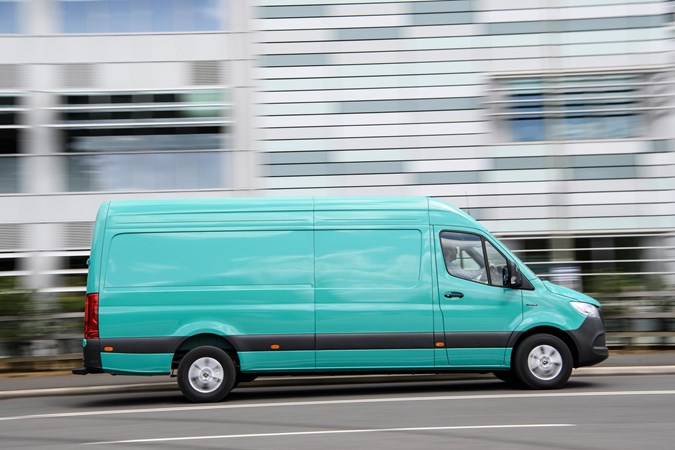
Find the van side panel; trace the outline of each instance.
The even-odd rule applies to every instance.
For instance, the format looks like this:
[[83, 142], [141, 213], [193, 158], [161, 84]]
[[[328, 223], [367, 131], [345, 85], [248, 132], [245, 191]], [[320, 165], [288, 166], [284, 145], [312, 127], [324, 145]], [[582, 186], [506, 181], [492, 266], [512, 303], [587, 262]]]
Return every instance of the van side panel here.
[[430, 235], [427, 210], [397, 210], [390, 202], [388, 210], [382, 207], [371, 210], [341, 210], [327, 202], [331, 199], [317, 199], [315, 215], [316, 283], [316, 327], [317, 369], [429, 368], [434, 366], [433, 296], [431, 278]]
[[[100, 294], [100, 320], [101, 348], [114, 343], [112, 354], [102, 354], [105, 370], [112, 372], [161, 373], [168, 373], [174, 352], [184, 339], [197, 334], [211, 334], [225, 337], [236, 349], [252, 349], [259, 354], [255, 364], [257, 368], [278, 369], [280, 364], [275, 353], [263, 351], [278, 342], [314, 346], [313, 235], [311, 228], [311, 211], [297, 211], [287, 227], [277, 214], [276, 222], [267, 213], [262, 221], [252, 213], [226, 222], [218, 222], [202, 212], [188, 218], [172, 215], [161, 218], [128, 216], [121, 218], [107, 232], [106, 264], [101, 269], [105, 275]], [[287, 369], [313, 369], [315, 365], [313, 347], [292, 352], [284, 352]], [[248, 358], [242, 361], [242, 370], [247, 370]]]

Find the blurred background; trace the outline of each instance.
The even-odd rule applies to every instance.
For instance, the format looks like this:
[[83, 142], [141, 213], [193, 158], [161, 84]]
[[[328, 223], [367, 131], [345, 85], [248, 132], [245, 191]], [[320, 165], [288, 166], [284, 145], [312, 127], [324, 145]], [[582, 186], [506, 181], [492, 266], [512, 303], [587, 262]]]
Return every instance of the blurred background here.
[[507, 244], [542, 277], [594, 295], [603, 302], [611, 347], [675, 347], [675, 114], [673, 110], [674, 2], [650, 0], [256, 0], [0, 0], [0, 357], [55, 358], [80, 352], [87, 260], [96, 210], [104, 200], [134, 198], [320, 195], [424, 195], [442, 198], [466, 210]]

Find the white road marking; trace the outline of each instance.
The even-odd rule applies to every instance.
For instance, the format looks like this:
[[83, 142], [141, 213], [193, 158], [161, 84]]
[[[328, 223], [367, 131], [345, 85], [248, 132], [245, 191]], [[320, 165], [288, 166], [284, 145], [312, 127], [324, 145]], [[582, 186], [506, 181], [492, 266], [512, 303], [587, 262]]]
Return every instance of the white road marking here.
[[548, 392], [526, 393], [459, 395], [422, 397], [388, 397], [334, 400], [299, 401], [293, 402], [239, 403], [216, 404], [172, 407], [81, 411], [75, 412], [53, 413], [0, 417], [0, 422], [8, 421], [79, 417], [88, 416], [123, 415], [155, 413], [186, 412], [196, 412], [208, 410], [221, 410], [259, 408], [288, 407], [327, 405], [382, 403], [441, 401], [468, 400], [523, 399], [591, 397], [636, 396], [675, 395], [675, 390], [653, 390], [649, 391], [602, 391], [580, 392]]
[[[21, 390], [10, 390], [0, 391], [0, 399], [30, 396], [90, 394], [123, 392], [133, 390], [162, 390], [171, 388], [177, 389], [176, 382], [164, 382], [160, 383], [127, 384], [95, 386], [27, 389]], [[588, 367], [578, 368], [573, 370], [572, 376], [642, 375], [675, 374], [675, 364], [666, 366], [636, 366]], [[423, 378], [433, 376], [429, 374], [395, 374], [391, 375], [373, 374], [375, 375], [305, 376], [269, 377], [261, 376], [259, 380], [265, 382], [271, 382], [280, 381], [284, 382], [307, 381], [319, 381], [326, 380], [340, 382], [341, 380], [379, 378], [401, 378], [400, 382], [418, 381], [414, 377]], [[437, 380], [429, 379], [430, 382], [437, 381], [443, 382], [451, 380], [441, 378]], [[467, 372], [466, 376], [475, 375]], [[256, 387], [255, 383], [249, 387]], [[449, 371], [448, 375], [453, 374]]]
[[277, 437], [316, 435], [343, 434], [366, 433], [392, 432], [438, 431], [455, 430], [475, 430], [498, 429], [537, 428], [566, 427], [574, 427], [574, 424], [516, 424], [512, 425], [498, 425], [464, 426], [422, 427], [396, 428], [362, 429], [330, 430], [291, 432], [267, 433], [205, 436], [190, 436], [157, 438], [139, 439], [112, 441], [105, 441], [85, 443], [80, 445], [100, 445], [133, 444], [184, 441], [244, 438]]

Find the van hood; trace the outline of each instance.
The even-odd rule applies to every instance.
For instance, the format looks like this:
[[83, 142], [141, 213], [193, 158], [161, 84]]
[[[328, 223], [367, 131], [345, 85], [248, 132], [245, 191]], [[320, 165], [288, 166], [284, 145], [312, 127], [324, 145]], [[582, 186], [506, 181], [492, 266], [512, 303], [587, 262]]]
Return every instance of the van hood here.
[[571, 300], [588, 303], [596, 306], [600, 308], [600, 303], [596, 300], [589, 296], [566, 287], [554, 284], [548, 281], [543, 282], [547, 290], [554, 294]]

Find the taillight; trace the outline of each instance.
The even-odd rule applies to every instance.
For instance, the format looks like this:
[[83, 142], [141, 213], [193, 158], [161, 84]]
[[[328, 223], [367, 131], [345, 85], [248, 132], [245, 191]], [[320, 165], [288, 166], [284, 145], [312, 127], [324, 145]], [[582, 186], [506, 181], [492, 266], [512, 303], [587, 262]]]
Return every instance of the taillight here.
[[85, 304], [85, 323], [84, 338], [88, 339], [99, 338], [99, 316], [98, 312], [99, 308], [99, 297], [98, 293], [90, 293], [92, 294], [87, 294]]

